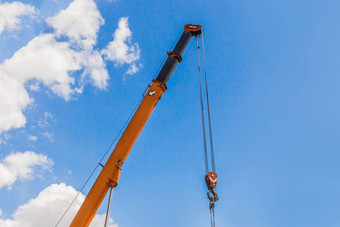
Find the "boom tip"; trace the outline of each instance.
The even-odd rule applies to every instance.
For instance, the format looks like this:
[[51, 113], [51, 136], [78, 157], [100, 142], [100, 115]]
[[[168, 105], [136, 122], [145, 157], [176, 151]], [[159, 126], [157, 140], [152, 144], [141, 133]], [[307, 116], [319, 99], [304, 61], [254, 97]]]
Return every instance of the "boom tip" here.
[[195, 35], [198, 35], [202, 33], [202, 27], [201, 25], [187, 24], [184, 27], [185, 31], [188, 32], [192, 32], [194, 36]]

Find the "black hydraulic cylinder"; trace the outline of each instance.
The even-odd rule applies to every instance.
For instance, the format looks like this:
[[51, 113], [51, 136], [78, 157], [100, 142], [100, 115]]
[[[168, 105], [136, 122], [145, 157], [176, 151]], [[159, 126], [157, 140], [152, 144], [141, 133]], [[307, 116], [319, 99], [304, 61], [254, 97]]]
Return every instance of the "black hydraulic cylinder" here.
[[166, 84], [170, 78], [177, 65], [181, 62], [182, 58], [182, 55], [185, 49], [193, 36], [197, 36], [197, 35], [201, 34], [201, 25], [196, 25], [188, 24], [184, 26], [184, 31], [177, 43], [172, 52], [168, 52], [168, 57], [160, 71], [156, 79], [158, 81], [162, 82]]

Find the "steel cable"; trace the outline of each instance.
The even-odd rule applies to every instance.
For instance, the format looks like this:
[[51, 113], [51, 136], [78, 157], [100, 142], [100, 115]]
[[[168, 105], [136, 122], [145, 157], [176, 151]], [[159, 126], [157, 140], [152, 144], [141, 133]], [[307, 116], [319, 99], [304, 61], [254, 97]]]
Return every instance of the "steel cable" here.
[[201, 80], [200, 66], [199, 55], [199, 51], [198, 38], [196, 35], [197, 56], [198, 72], [199, 85], [200, 89], [200, 97], [201, 109], [202, 119], [203, 137], [204, 150], [205, 164], [205, 169], [207, 174], [209, 172], [208, 161], [207, 147], [206, 140], [206, 136], [205, 123], [204, 116], [203, 99], [202, 89]]
[[114, 188], [115, 187], [110, 187], [110, 192], [108, 200], [107, 210], [106, 215], [104, 226], [105, 227], [107, 227], [109, 223], [109, 219], [111, 206], [112, 195]]
[[213, 140], [211, 123], [210, 110], [209, 99], [208, 88], [207, 75], [206, 68], [205, 51], [204, 44], [203, 29], [202, 31], [202, 40], [203, 58], [204, 69], [205, 81], [206, 99], [207, 105], [208, 121], [209, 129], [210, 143], [211, 153], [212, 171], [215, 172], [216, 172], [215, 167], [215, 160], [214, 155]]
[[[202, 84], [201, 79], [199, 51], [198, 36], [196, 36], [197, 55], [198, 73], [199, 84], [200, 92], [201, 112], [202, 116], [203, 135], [204, 151], [205, 163], [206, 173], [210, 172], [209, 171], [207, 146], [207, 142], [205, 124], [204, 108], [203, 99]], [[215, 172], [215, 161], [214, 157], [213, 140], [211, 122], [210, 112], [209, 101], [208, 89], [207, 80], [206, 64], [205, 59], [205, 51], [204, 47], [203, 30], [202, 32], [202, 38], [203, 56], [204, 72], [205, 82], [205, 86], [206, 100], [208, 120], [209, 132], [210, 151], [211, 157], [212, 171]], [[210, 211], [210, 217], [211, 227], [215, 227], [215, 212], [214, 208], [216, 199], [215, 194], [212, 200], [208, 195], [208, 197], [210, 201], [209, 205]]]

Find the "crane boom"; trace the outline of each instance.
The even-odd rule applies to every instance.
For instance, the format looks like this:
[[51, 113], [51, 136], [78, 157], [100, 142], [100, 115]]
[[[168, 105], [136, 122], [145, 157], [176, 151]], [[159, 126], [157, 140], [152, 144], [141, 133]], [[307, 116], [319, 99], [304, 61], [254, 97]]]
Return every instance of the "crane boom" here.
[[199, 25], [188, 24], [184, 26], [184, 31], [174, 48], [172, 52], [167, 52], [168, 57], [155, 80], [153, 80], [151, 85], [131, 120], [125, 130], [117, 144], [100, 173], [83, 203], [73, 220], [70, 226], [73, 227], [81, 227], [88, 226], [91, 222], [99, 207], [110, 187], [116, 187], [118, 183], [121, 171], [121, 168], [134, 144], [154, 109], [158, 101], [167, 88], [166, 85], [176, 67], [182, 60], [182, 55], [189, 42], [192, 37], [201, 34], [201, 26]]

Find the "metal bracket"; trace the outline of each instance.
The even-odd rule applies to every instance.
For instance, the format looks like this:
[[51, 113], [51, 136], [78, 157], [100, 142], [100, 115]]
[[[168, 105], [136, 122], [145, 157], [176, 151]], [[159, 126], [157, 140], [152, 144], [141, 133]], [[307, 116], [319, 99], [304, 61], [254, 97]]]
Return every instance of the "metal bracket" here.
[[147, 90], [151, 87], [149, 83], [142, 94], [143, 98], [144, 97]]
[[118, 182], [115, 181], [109, 178], [107, 179], [108, 181], [106, 183], [109, 187], [114, 188], [118, 185]]
[[169, 51], [168, 53], [167, 51], [168, 56], [171, 57], [175, 57], [178, 61], [180, 64], [182, 60], [182, 56], [180, 54]]

